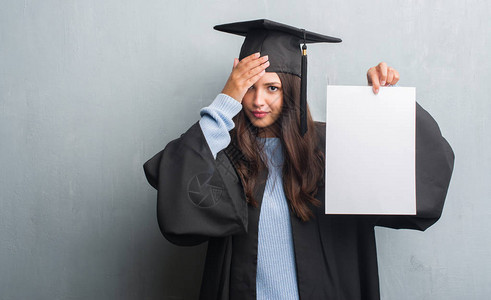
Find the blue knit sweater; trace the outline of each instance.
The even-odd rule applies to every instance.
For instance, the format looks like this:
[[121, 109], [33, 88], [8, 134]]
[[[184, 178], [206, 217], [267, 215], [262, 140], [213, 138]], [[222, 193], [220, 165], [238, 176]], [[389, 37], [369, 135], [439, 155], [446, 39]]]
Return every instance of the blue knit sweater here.
[[[268, 165], [268, 176], [261, 206], [261, 211], [259, 221], [257, 270], [256, 277], [256, 283], [257, 299], [279, 299], [283, 300], [298, 299], [298, 291], [295, 265], [294, 248], [288, 204], [283, 190], [282, 175], [283, 154], [280, 140], [276, 138], [258, 138], [263, 147], [261, 155]], [[201, 110], [200, 126], [210, 149], [215, 159], [218, 152], [227, 147], [231, 140], [229, 132], [234, 126], [232, 119], [242, 108], [241, 104], [232, 98], [224, 94], [219, 94], [210, 106], [206, 107]]]

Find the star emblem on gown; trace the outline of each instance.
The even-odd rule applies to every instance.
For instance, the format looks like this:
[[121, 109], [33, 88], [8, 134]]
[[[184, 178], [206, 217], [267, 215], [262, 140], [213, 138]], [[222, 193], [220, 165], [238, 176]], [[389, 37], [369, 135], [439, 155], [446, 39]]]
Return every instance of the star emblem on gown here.
[[217, 205], [222, 196], [223, 188], [209, 184], [214, 174], [206, 173], [201, 173], [192, 177], [188, 184], [188, 196], [192, 203], [201, 208], [208, 208]]

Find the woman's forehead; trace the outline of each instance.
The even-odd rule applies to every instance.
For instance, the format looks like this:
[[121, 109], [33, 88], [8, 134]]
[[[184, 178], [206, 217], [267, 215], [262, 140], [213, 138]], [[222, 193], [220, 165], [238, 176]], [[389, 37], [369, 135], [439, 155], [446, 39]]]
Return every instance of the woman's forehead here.
[[281, 81], [277, 73], [275, 72], [265, 72], [265, 74], [257, 81], [262, 83], [267, 82], [277, 82], [281, 84]]

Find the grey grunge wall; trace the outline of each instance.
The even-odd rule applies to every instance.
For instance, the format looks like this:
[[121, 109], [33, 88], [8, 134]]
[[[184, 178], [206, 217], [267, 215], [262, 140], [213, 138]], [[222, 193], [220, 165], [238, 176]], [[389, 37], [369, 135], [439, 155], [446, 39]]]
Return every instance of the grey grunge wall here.
[[205, 245], [192, 248], [179, 248], [168, 243], [159, 232], [156, 219], [156, 193], [145, 180], [141, 164], [199, 119], [199, 108], [208, 105], [222, 89], [242, 42], [241, 38], [216, 32], [211, 28], [216, 24], [251, 19], [266, 18], [342, 38], [343, 44], [309, 46], [309, 104], [316, 120], [324, 120], [326, 84], [366, 85], [366, 69], [382, 60], [401, 71], [400, 86], [416, 86], [418, 102], [433, 115], [456, 153], [456, 164], [443, 215], [440, 221], [425, 232], [376, 228], [382, 299], [486, 299], [491, 292], [491, 234], [491, 84], [490, 37], [491, 19], [491, 2], [483, 0], [461, 1], [376, 0], [322, 1], [157, 1], [0, 0], [0, 299], [195, 299], [199, 290]]

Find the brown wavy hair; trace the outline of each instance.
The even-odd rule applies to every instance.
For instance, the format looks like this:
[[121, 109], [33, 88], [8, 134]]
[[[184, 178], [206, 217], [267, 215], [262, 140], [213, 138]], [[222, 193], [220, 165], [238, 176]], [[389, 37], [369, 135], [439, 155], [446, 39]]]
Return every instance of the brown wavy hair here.
[[[281, 141], [284, 160], [282, 171], [284, 192], [289, 202], [290, 209], [303, 221], [309, 220], [313, 216], [310, 205], [319, 206], [321, 202], [315, 198], [319, 186], [322, 182], [324, 173], [324, 154], [318, 148], [318, 135], [308, 107], [307, 108], [307, 120], [308, 130], [302, 138], [299, 131], [300, 117], [299, 103], [300, 95], [300, 77], [291, 74], [277, 73], [282, 83], [283, 97], [283, 105], [281, 114], [271, 129]], [[236, 168], [242, 180], [243, 186], [247, 201], [252, 205], [257, 206], [257, 202], [254, 197], [254, 187], [258, 184], [260, 172], [267, 168], [260, 155], [262, 149], [256, 138], [260, 130], [252, 125], [243, 110], [234, 118], [235, 127], [231, 134], [233, 147], [239, 150], [242, 158], [235, 161]]]

